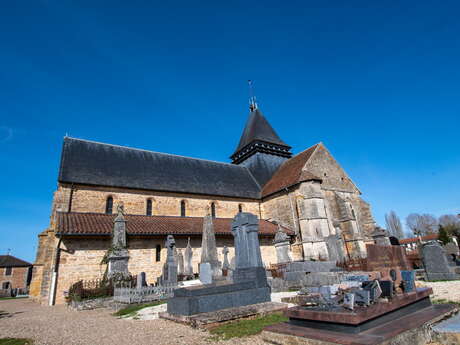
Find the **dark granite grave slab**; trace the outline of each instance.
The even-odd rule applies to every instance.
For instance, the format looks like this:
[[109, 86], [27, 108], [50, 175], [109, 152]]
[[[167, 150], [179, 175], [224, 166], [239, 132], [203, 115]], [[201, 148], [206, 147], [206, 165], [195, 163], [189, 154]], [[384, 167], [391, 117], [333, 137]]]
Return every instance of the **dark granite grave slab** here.
[[[426, 327], [427, 324], [431, 324], [451, 314], [457, 309], [454, 305], [446, 304], [442, 305], [434, 305], [401, 317], [392, 320], [381, 325], [356, 334], [344, 333], [333, 331], [293, 325], [288, 323], [282, 323], [269, 326], [265, 328], [262, 334], [262, 338], [273, 344], [283, 344], [290, 343], [300, 345], [312, 345], [311, 339], [322, 342], [344, 345], [372, 345], [387, 344], [396, 337], [402, 341], [397, 343], [406, 344], [424, 344], [427, 342], [417, 342], [413, 334], [423, 333], [422, 327]], [[406, 338], [400, 338], [405, 334]]]
[[[227, 288], [235, 287], [234, 291], [215, 293], [211, 293], [203, 295], [201, 291], [197, 290], [197, 295], [182, 297], [175, 296], [168, 301], [167, 310], [168, 314], [189, 315], [214, 311], [227, 308], [231, 308], [270, 301], [270, 287], [249, 288], [243, 289], [239, 285], [240, 283], [226, 285]], [[188, 292], [183, 293], [187, 294]]]
[[432, 292], [432, 288], [418, 288], [416, 292], [409, 293], [402, 295], [396, 295], [390, 302], [384, 303], [378, 303], [365, 307], [357, 307], [352, 311], [345, 310], [341, 311], [336, 311], [318, 310], [314, 308], [297, 307], [289, 308], [285, 313], [286, 316], [293, 319], [301, 319], [349, 325], [355, 325], [355, 326], [385, 314], [428, 297]]

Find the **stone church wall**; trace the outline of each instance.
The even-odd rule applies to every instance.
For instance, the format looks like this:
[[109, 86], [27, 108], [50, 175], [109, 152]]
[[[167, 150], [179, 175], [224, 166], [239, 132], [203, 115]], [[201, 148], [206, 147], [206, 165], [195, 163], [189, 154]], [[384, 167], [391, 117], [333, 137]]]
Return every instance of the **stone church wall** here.
[[[56, 304], [60, 304], [65, 303], [64, 292], [67, 291], [72, 284], [82, 279], [87, 280], [100, 279], [103, 275], [107, 265], [101, 265], [101, 261], [110, 245], [110, 239], [99, 238], [95, 239], [67, 238], [62, 241], [61, 248], [62, 248], [59, 269], [59, 276], [56, 293]], [[154, 283], [161, 274], [163, 265], [166, 260], [167, 251], [164, 247], [164, 242], [166, 238], [162, 235], [154, 238], [128, 238], [128, 249], [130, 258], [128, 262], [128, 268], [131, 274], [138, 274], [145, 271], [148, 284]], [[260, 239], [262, 256], [265, 264], [276, 263], [276, 253], [272, 243], [273, 238], [261, 237]], [[229, 262], [234, 256], [233, 237], [225, 237], [221, 236], [217, 237], [218, 257], [222, 263], [223, 257], [222, 250], [225, 244], [229, 249]], [[201, 257], [201, 237], [195, 236], [191, 238], [191, 243], [193, 250], [193, 271], [198, 274], [198, 267]], [[187, 237], [183, 236], [175, 236], [176, 244], [177, 248], [183, 252], [187, 244]], [[156, 245], [161, 245], [160, 262], [156, 261]]]
[[68, 212], [68, 204], [72, 194], [71, 212], [86, 212], [105, 213], [106, 201], [109, 196], [113, 197], [114, 212], [119, 201], [123, 202], [126, 214], [146, 215], [146, 204], [148, 199], [152, 199], [152, 215], [181, 216], [181, 209], [180, 204], [183, 199], [186, 204], [186, 216], [193, 216], [204, 217], [206, 208], [214, 201], [216, 209], [216, 217], [221, 218], [233, 218], [239, 210], [239, 205], [242, 206], [243, 211], [252, 213], [260, 216], [258, 201], [250, 201], [244, 199], [209, 196], [204, 196], [159, 192], [113, 188], [86, 186], [79, 185], [75, 186], [72, 193], [69, 185], [60, 185], [54, 197], [54, 210]]

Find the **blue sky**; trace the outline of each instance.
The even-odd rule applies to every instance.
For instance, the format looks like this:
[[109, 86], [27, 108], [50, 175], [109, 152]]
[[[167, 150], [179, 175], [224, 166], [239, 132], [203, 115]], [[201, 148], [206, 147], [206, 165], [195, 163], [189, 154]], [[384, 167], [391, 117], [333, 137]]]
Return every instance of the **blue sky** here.
[[94, 1], [44, 0], [2, 2], [0, 6], [0, 185], [0, 254], [11, 248], [13, 254], [30, 261], [34, 260], [38, 234], [48, 226], [53, 192], [56, 188], [60, 151], [64, 135], [110, 143], [227, 162], [236, 145], [247, 117], [247, 79], [255, 79], [255, 90], [261, 109], [283, 140], [292, 146], [295, 154], [321, 140], [343, 166], [371, 204], [377, 223], [384, 225], [384, 213], [394, 209], [402, 218], [413, 211], [437, 214], [460, 212], [459, 96], [460, 26], [458, 1], [349, 1], [254, 1], [183, 1]]

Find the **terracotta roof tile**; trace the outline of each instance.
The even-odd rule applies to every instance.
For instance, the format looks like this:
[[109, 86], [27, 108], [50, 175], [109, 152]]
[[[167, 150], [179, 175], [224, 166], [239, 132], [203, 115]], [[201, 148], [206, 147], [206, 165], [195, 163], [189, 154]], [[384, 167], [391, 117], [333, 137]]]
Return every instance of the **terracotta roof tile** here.
[[262, 190], [262, 197], [266, 197], [283, 189], [304, 181], [313, 180], [321, 180], [320, 178], [306, 171], [302, 170], [306, 163], [310, 158], [318, 145], [317, 144], [296, 155], [283, 163], [273, 176], [265, 185]]
[[[126, 215], [127, 225], [127, 233], [130, 235], [165, 235], [169, 234], [178, 235], [182, 234], [187, 235], [201, 234], [203, 226], [203, 217], [154, 216], [136, 215]], [[115, 215], [110, 215], [95, 213], [78, 213], [74, 212], [70, 213], [57, 212], [57, 229], [58, 234], [67, 235], [110, 235], [112, 232]], [[231, 235], [231, 218], [214, 218], [214, 227], [216, 235]], [[275, 236], [277, 229], [277, 225], [265, 220], [260, 220], [259, 234], [265, 236]], [[289, 235], [294, 235], [292, 231], [285, 229]]]
[[[432, 234], [424, 236], [421, 237], [422, 241], [427, 241], [434, 240], [438, 239], [439, 234]], [[416, 238], [408, 238], [399, 240], [400, 245], [401, 244], [404, 244], [413, 243], [418, 241], [418, 237], [414, 237]]]

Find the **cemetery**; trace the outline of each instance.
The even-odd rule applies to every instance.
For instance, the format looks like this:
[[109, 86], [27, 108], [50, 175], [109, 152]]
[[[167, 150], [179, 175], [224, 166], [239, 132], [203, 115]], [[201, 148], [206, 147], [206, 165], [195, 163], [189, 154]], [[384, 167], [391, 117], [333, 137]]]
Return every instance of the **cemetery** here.
[[[258, 331], [262, 340], [274, 344], [294, 343], [299, 344], [426, 344], [433, 336], [432, 329], [444, 329], [440, 320], [447, 319], [458, 312], [457, 305], [447, 303], [433, 304], [430, 298], [434, 290], [428, 286], [420, 286], [415, 275], [423, 275], [424, 281], [458, 280], [457, 257], [458, 253], [452, 245], [443, 246], [434, 240], [420, 245], [424, 267], [423, 272], [414, 270], [406, 255], [406, 249], [390, 239], [385, 229], [377, 228], [373, 234], [373, 242], [366, 244], [366, 258], [346, 261], [343, 241], [335, 234], [326, 240], [331, 260], [293, 261], [290, 238], [280, 225], [273, 241], [278, 263], [265, 267], [261, 256], [258, 236], [259, 220], [254, 214], [241, 212], [236, 215], [230, 225], [234, 240], [235, 256], [229, 259], [227, 246], [222, 251], [224, 260], [219, 262], [212, 216], [208, 211], [203, 224], [201, 259], [198, 272], [194, 272], [191, 263], [193, 252], [189, 241], [184, 251], [177, 249], [173, 235], [166, 236], [167, 256], [156, 284], [148, 285], [145, 272], [133, 277], [127, 269], [130, 258], [126, 249], [126, 224], [122, 207], [118, 207], [113, 228], [112, 245], [107, 254], [107, 269], [104, 280], [106, 285], [92, 287], [80, 282], [73, 285], [70, 293], [79, 294], [82, 301], [71, 299], [70, 306], [75, 310], [106, 308], [117, 311], [114, 315], [133, 320], [160, 320], [193, 328], [206, 329], [218, 335], [222, 327], [230, 327], [238, 335], [239, 322], [259, 322]], [[88, 299], [85, 293], [97, 297]]]

